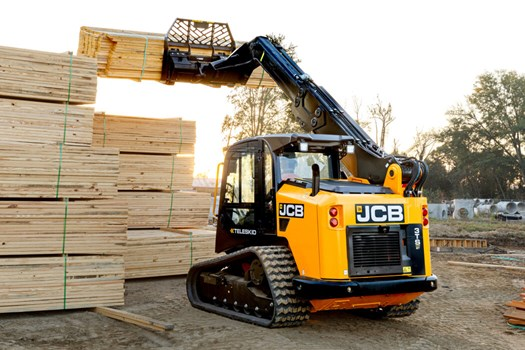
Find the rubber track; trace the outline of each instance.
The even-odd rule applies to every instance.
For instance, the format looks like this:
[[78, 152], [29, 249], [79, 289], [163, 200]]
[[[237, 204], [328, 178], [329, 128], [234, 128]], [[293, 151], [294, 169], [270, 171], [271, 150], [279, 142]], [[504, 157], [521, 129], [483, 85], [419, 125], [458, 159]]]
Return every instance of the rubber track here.
[[[282, 327], [299, 326], [309, 319], [310, 303], [297, 297], [291, 281], [298, 273], [292, 254], [287, 247], [279, 246], [261, 246], [259, 247], [249, 247], [227, 255], [194, 265], [188, 273], [187, 286], [188, 298], [194, 307], [245, 322], [271, 328]], [[274, 307], [274, 313], [272, 319], [265, 319], [235, 311], [231, 309], [217, 306], [200, 300], [196, 288], [199, 272], [215, 270], [219, 267], [229, 265], [248, 256], [256, 257], [261, 261], [272, 295]]]

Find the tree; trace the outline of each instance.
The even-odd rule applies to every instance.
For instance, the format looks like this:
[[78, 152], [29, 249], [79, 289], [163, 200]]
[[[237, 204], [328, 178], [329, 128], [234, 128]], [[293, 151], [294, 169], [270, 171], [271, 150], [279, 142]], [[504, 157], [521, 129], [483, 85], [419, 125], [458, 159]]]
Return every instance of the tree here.
[[412, 146], [408, 149], [406, 153], [411, 156], [415, 157], [416, 159], [425, 160], [428, 156], [433, 150], [436, 143], [436, 134], [434, 131], [424, 132], [417, 130]]
[[388, 128], [395, 119], [392, 114], [392, 108], [390, 102], [387, 106], [383, 106], [383, 104], [378, 95], [377, 98], [377, 102], [369, 108], [370, 113], [371, 117], [374, 121], [375, 125], [376, 140], [381, 148], [384, 148], [386, 136], [388, 132]]
[[[303, 130], [291, 111], [291, 102], [285, 94], [278, 88], [258, 88], [236, 87], [228, 96], [228, 101], [234, 106], [235, 110], [234, 114], [225, 116], [222, 124], [221, 131], [226, 142], [227, 146], [236, 141], [244, 138], [267, 134], [280, 133], [299, 132]], [[285, 39], [283, 35], [269, 35], [268, 38], [273, 42], [281, 46]], [[291, 44], [284, 48], [290, 56], [297, 62], [295, 58], [295, 46]]]
[[525, 165], [522, 150], [522, 142], [525, 130], [525, 77], [514, 72], [498, 71], [494, 73], [487, 73], [478, 77], [471, 95], [467, 97], [465, 105], [457, 105], [448, 112], [448, 125], [436, 136], [441, 145], [430, 155], [434, 161], [439, 159], [452, 183], [454, 193], [459, 196], [508, 198], [524, 194]]

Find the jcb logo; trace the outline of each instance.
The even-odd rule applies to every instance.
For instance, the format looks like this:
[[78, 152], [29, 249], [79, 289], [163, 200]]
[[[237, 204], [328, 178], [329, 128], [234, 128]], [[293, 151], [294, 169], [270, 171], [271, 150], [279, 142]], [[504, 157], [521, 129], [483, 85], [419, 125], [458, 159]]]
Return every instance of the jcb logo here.
[[378, 204], [374, 205], [364, 204], [357, 204], [356, 207], [356, 223], [368, 223], [372, 222], [376, 223], [399, 222], [404, 222], [404, 209], [403, 205], [397, 204]]
[[290, 204], [283, 203], [279, 204], [279, 216], [284, 217], [288, 217], [303, 218], [304, 216], [304, 206], [301, 204]]

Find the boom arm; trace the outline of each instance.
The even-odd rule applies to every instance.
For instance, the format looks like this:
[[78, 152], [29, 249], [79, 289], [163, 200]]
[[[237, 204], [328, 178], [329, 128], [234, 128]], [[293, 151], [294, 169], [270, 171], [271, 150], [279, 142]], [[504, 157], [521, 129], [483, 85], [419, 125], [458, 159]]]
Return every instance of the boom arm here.
[[[207, 84], [213, 86], [245, 84], [254, 69], [260, 66], [269, 74], [284, 93], [293, 101], [292, 111], [306, 132], [352, 136], [354, 140], [355, 154], [346, 156], [342, 162], [352, 171], [354, 176], [368, 179], [372, 184], [383, 184], [389, 163], [399, 163], [403, 169], [405, 181], [417, 190], [407, 195], [416, 195], [426, 177], [426, 167], [422, 162], [393, 156], [385, 153], [349, 115], [325, 89], [317, 85], [297, 64], [282, 47], [271, 42], [267, 37], [260, 36], [241, 46], [228, 56], [219, 56], [209, 62], [191, 56], [191, 51], [181, 53], [180, 48], [170, 49], [170, 42], [167, 36], [163, 76], [168, 84], [178, 81]], [[213, 23], [212, 29], [218, 25]]]

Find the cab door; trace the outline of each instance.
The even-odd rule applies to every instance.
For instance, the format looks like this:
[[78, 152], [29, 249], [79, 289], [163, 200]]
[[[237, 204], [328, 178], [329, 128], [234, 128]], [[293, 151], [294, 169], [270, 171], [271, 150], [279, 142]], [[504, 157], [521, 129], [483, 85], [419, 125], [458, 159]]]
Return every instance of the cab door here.
[[269, 234], [275, 234], [275, 213], [273, 209], [275, 200], [274, 196], [272, 162], [271, 154], [262, 140], [251, 140], [244, 142], [237, 143], [228, 150], [225, 161], [221, 189], [221, 199], [218, 219], [216, 241], [216, 252], [221, 252], [229, 249], [262, 243]]

